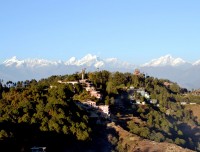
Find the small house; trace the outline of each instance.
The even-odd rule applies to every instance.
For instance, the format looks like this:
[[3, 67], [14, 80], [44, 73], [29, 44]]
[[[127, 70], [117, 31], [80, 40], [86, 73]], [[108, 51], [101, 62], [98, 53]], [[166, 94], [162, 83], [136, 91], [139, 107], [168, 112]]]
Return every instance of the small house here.
[[157, 104], [158, 100], [157, 102], [157, 99], [152, 99], [151, 98], [150, 103], [155, 104]]
[[46, 147], [32, 147], [31, 150], [33, 152], [46, 152]]
[[109, 106], [107, 105], [101, 105], [97, 107], [104, 113], [104, 114], [109, 115]]

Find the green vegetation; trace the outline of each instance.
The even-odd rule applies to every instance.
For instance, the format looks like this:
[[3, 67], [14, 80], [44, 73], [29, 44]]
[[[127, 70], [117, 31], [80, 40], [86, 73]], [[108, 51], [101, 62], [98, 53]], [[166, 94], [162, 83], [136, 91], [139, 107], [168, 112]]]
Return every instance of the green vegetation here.
[[[73, 88], [72, 84], [57, 84], [56, 87], [50, 88], [47, 80], [42, 80], [38, 83], [34, 81], [30, 82], [28, 86], [24, 88], [18, 87], [4, 88], [2, 93], [2, 97], [0, 101], [0, 140], [7, 141], [15, 141], [23, 143], [26, 142], [36, 142], [42, 140], [40, 139], [47, 140], [43, 144], [47, 144], [53, 140], [61, 138], [66, 140], [85, 141], [90, 139], [91, 128], [89, 126], [89, 119], [86, 112], [81, 109], [75, 104], [71, 98], [73, 97], [77, 88]], [[48, 139], [51, 134], [53, 138]]]
[[[113, 107], [109, 99], [114, 97], [117, 100], [121, 100], [125, 106], [124, 109], [119, 110], [115, 108], [112, 112], [118, 117], [122, 117], [124, 112], [124, 114], [133, 114], [133, 116], [137, 116], [144, 123], [139, 123], [132, 121], [124, 122], [121, 126], [133, 133], [145, 138], [159, 142], [164, 142], [164, 141], [177, 144], [181, 146], [193, 149], [197, 149], [199, 140], [198, 136], [194, 137], [194, 134], [187, 134], [193, 132], [192, 126], [198, 126], [197, 119], [193, 115], [191, 111], [185, 110], [183, 106], [179, 103], [186, 101], [186, 94], [190, 94], [187, 89], [181, 88], [175, 83], [168, 81], [170, 80], [159, 79], [143, 75], [134, 75], [130, 73], [123, 73], [117, 72], [115, 73], [110, 73], [106, 81], [99, 81], [97, 86], [107, 86], [103, 88], [107, 91], [104, 94], [106, 104], [110, 104], [112, 109]], [[151, 99], [156, 99], [159, 105], [154, 104], [150, 104], [150, 99], [145, 98], [135, 91], [133, 94], [134, 99], [140, 100], [141, 104], [143, 102], [147, 103], [144, 105], [134, 105], [131, 111], [131, 107], [130, 101], [125, 97], [127, 90], [131, 85], [136, 90], [141, 88], [149, 94], [150, 94]], [[95, 72], [96, 78], [89, 77], [92, 82], [102, 79], [102, 74], [106, 71]], [[199, 97], [190, 95], [187, 98], [187, 102], [196, 102], [200, 101]], [[167, 83], [170, 85], [163, 85]]]
[[[85, 77], [92, 82], [93, 86], [103, 95], [103, 100], [98, 100], [91, 96], [89, 92], [85, 91], [84, 84], [78, 83], [74, 85], [70, 84], [59, 84], [57, 80], [68, 81], [77, 81], [81, 79], [81, 75], [77, 73], [72, 75], [54, 76], [39, 81], [33, 80], [24, 82], [18, 82], [10, 88], [0, 85], [0, 143], [6, 141], [12, 141], [34, 143], [37, 141], [45, 140], [49, 141], [51, 136], [56, 139], [61, 139], [61, 141], [87, 141], [91, 139], [91, 127], [95, 133], [95, 124], [90, 125], [90, 119], [87, 112], [79, 106], [75, 104], [76, 100], [81, 101], [85, 101], [89, 99], [95, 101], [99, 104], [103, 104], [110, 105], [110, 111], [116, 122], [129, 132], [136, 134], [144, 138], [160, 142], [168, 142], [192, 149], [198, 150], [200, 141], [199, 135], [195, 135], [195, 128], [199, 127], [199, 123], [192, 113], [184, 108], [181, 102], [194, 102], [199, 103], [200, 97], [192, 95], [186, 89], [180, 88], [177, 84], [167, 80], [150, 77], [143, 74], [138, 75], [134, 75], [130, 73], [124, 73], [118, 72], [112, 73], [108, 71], [93, 72], [86, 73]], [[118, 139], [109, 135], [109, 140], [113, 145], [117, 146]], [[136, 91], [140, 89], [149, 94], [149, 98]], [[129, 114], [130, 119], [120, 119]], [[138, 118], [140, 122], [132, 120], [133, 116]], [[155, 99], [157, 103], [151, 103], [150, 99]], [[146, 104], [136, 104], [136, 100]], [[200, 130], [196, 129], [197, 133]]]
[[200, 96], [198, 96], [194, 95], [190, 93], [184, 97], [183, 100], [184, 101], [187, 103], [188, 102], [192, 101], [193, 103], [200, 104]]

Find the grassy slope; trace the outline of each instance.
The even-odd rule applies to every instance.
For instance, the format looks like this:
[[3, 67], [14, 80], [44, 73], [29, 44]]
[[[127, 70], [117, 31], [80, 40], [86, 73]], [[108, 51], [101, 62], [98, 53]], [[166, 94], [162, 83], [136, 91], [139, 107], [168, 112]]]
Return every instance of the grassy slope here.
[[144, 151], [153, 152], [157, 151], [168, 152], [193, 152], [192, 150], [186, 149], [183, 148], [174, 144], [166, 143], [167, 142], [160, 143], [144, 139], [134, 134], [132, 134], [125, 130], [119, 126], [117, 126], [113, 123], [108, 124], [108, 127], [113, 128], [118, 132], [119, 137], [119, 141], [118, 145], [120, 145], [122, 151], [124, 150], [128, 152], [133, 152]]

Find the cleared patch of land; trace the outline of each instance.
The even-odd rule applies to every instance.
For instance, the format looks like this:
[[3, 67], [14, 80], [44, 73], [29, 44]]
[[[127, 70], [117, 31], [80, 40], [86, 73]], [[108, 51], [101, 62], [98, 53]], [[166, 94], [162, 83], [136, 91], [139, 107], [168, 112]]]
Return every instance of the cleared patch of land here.
[[196, 104], [197, 105], [186, 105], [185, 108], [192, 111], [194, 116], [198, 117], [197, 118], [198, 122], [200, 122], [200, 105]]

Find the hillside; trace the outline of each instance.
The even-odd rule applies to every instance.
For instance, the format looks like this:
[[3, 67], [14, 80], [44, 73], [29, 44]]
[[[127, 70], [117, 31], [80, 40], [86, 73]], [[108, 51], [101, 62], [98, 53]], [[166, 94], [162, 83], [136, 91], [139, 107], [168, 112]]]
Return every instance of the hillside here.
[[187, 110], [191, 110], [194, 116], [196, 116], [199, 123], [200, 123], [200, 105], [196, 105], [198, 104], [194, 105], [186, 105], [185, 107]]
[[134, 152], [162, 152], [193, 152], [192, 150], [186, 149], [183, 148], [174, 144], [166, 143], [167, 142], [160, 143], [153, 141], [149, 141], [151, 140], [144, 139], [134, 134], [132, 134], [125, 130], [121, 127], [117, 125], [114, 124], [116, 123], [110, 123], [106, 125], [109, 127], [107, 128], [113, 128], [117, 132], [119, 137], [118, 148], [119, 151]]
[[[70, 75], [56, 75], [36, 81], [37, 80], [30, 80], [14, 82], [9, 81], [4, 85], [0, 85], [0, 145], [4, 146], [9, 145], [14, 149], [24, 152], [31, 147], [35, 145], [44, 145], [48, 147], [49, 151], [54, 151], [56, 147], [55, 145], [59, 144], [60, 148], [57, 152], [62, 152], [62, 149], [83, 150], [91, 149], [95, 151], [98, 145], [101, 145], [101, 151], [109, 151], [113, 150], [121, 152], [126, 150], [137, 151], [139, 147], [143, 151], [148, 149], [152, 151], [160, 151], [163, 146], [167, 152], [171, 150], [182, 151], [181, 147], [187, 148], [193, 150], [200, 150], [200, 127], [194, 114], [187, 110], [182, 103], [186, 102], [189, 104], [195, 101], [199, 105], [198, 98], [192, 94], [186, 89], [180, 87], [178, 84], [166, 79], [160, 79], [144, 75], [137, 70], [133, 73], [110, 72], [103, 70], [103, 71], [75, 73]], [[111, 130], [105, 128], [109, 122], [116, 122]], [[73, 147], [77, 144], [81, 144], [81, 147]], [[68, 144], [64, 144], [67, 140]], [[132, 138], [125, 138], [130, 136]]]

